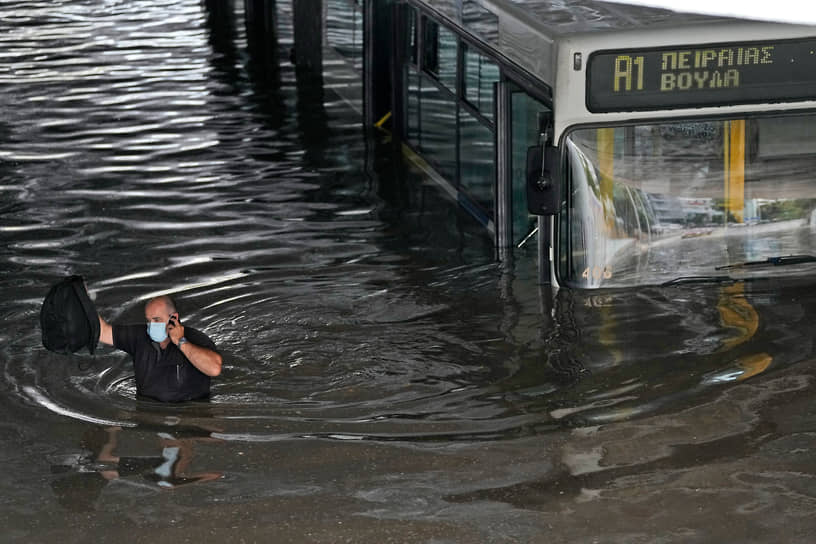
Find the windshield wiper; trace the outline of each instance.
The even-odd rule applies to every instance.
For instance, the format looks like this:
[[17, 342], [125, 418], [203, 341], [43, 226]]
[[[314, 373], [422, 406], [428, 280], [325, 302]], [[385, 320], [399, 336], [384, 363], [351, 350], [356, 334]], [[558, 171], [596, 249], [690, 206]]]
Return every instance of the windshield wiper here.
[[660, 284], [662, 286], [669, 286], [682, 284], [703, 283], [721, 283], [728, 282], [730, 283], [735, 281], [732, 277], [722, 275], [724, 276], [691, 276], [679, 277]]
[[[812, 255], [803, 254], [799, 255], [793, 255], [770, 257], [764, 260], [750, 261], [714, 267], [716, 271], [738, 269], [759, 266], [781, 266], [798, 264], [816, 262], [816, 256]], [[681, 284], [700, 283], [720, 283], [737, 281], [733, 278], [727, 275], [713, 276], [691, 276], [679, 277], [662, 283], [661, 286], [668, 286]]]
[[781, 266], [804, 263], [811, 262], [816, 262], [816, 256], [802, 254], [804, 255], [791, 255], [785, 256], [769, 257], [765, 260], [749, 261], [741, 263], [726, 265], [715, 267], [715, 270], [724, 270], [756, 266]]

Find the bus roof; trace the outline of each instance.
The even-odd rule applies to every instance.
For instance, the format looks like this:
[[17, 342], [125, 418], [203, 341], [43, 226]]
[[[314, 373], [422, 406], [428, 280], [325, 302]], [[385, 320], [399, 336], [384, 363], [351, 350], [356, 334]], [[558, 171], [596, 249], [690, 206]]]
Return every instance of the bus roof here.
[[[679, 12], [665, 9], [591, 0], [441, 0], [429, 1], [411, 0], [435, 12], [440, 16], [550, 88], [557, 98], [554, 102], [555, 110], [556, 138], [569, 126], [581, 123], [603, 123], [666, 116], [669, 108], [672, 116], [695, 116], [768, 110], [768, 103], [745, 103], [730, 107], [726, 104], [663, 108], [654, 107], [649, 111], [626, 111], [626, 106], [614, 111], [589, 111], [587, 104], [587, 66], [593, 53], [600, 50], [617, 51], [641, 48], [702, 47], [706, 44], [724, 44], [816, 37], [816, 26], [799, 25]], [[816, 99], [784, 105], [785, 110], [795, 107], [816, 108]], [[810, 70], [812, 58], [804, 65]]]
[[666, 9], [594, 0], [501, 0], [416, 0], [466, 27], [474, 30], [484, 38], [495, 43], [496, 34], [488, 31], [505, 19], [512, 18], [525, 22], [542, 34], [553, 38], [577, 33], [594, 32], [605, 32], [654, 27], [656, 25], [677, 26], [683, 24], [694, 24], [740, 20], [726, 17], [680, 12]]

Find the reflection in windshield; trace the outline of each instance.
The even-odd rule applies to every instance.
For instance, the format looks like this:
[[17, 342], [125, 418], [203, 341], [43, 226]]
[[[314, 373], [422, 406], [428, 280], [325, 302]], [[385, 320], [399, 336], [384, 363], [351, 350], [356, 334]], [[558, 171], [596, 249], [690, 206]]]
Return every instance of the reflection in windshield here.
[[561, 280], [573, 286], [592, 287], [664, 283], [682, 277], [731, 275], [739, 278], [796, 273], [813, 264], [797, 263], [782, 270], [778, 267], [725, 268], [729, 265], [787, 255], [816, 254], [816, 115], [803, 115], [746, 120], [722, 120], [574, 130], [566, 139], [568, 170], [567, 213], [562, 216], [559, 238], [559, 269]]

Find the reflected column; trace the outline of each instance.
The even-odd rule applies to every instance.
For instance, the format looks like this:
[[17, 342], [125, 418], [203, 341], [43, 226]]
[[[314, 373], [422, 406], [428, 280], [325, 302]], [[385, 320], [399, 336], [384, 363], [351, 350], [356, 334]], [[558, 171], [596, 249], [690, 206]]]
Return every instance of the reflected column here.
[[277, 54], [278, 48], [276, 0], [244, 0], [246, 35], [247, 33], [247, 43], [252, 65], [261, 68], [260, 73], [265, 73], [267, 69], [277, 75], [278, 70], [278, 63]]
[[323, 54], [322, 46], [323, 36], [323, 0], [293, 0], [294, 49], [292, 55], [292, 60], [295, 65], [298, 78], [311, 78], [315, 83], [320, 82], [322, 88]]
[[254, 90], [254, 100], [258, 107], [258, 111], [263, 114], [270, 127], [278, 127], [282, 125], [285, 112], [285, 106], [281, 96], [280, 60], [277, 23], [278, 19], [276, 0], [244, 0], [246, 37], [249, 56], [248, 71]]
[[205, 0], [204, 5], [209, 33], [209, 43], [215, 54], [211, 57], [210, 62], [215, 69], [215, 75], [224, 85], [234, 86], [239, 79], [237, 64], [236, 32], [235, 11], [231, 0]]
[[321, 160], [325, 152], [325, 145], [328, 135], [328, 125], [324, 105], [323, 56], [323, 21], [324, 13], [322, 0], [293, 0], [294, 47], [290, 57], [295, 66], [298, 103], [297, 108], [299, 124], [306, 153], [305, 157], [308, 162]]

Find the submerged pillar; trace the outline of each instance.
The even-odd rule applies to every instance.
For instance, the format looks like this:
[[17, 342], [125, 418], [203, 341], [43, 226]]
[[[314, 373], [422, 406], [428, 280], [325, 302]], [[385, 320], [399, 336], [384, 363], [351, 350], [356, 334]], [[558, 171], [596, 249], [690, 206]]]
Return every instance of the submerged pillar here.
[[330, 132], [324, 104], [323, 55], [323, 21], [324, 13], [322, 0], [292, 0], [293, 6], [294, 47], [289, 58], [295, 66], [298, 123], [301, 135], [301, 142], [305, 151], [303, 159], [312, 164], [319, 164], [323, 161], [327, 151], [326, 141]]
[[294, 47], [291, 58], [296, 68], [296, 74], [299, 80], [305, 79], [322, 86], [323, 60], [323, 4], [322, 0], [293, 0]]
[[395, 41], [393, 19], [393, 0], [365, 0], [364, 23], [365, 27], [364, 40], [364, 65], [365, 120], [367, 126], [376, 125], [381, 126], [390, 118], [392, 97], [391, 78], [392, 64], [394, 57]]
[[257, 105], [259, 113], [263, 114], [269, 126], [279, 127], [285, 122], [286, 106], [281, 94], [280, 71], [281, 56], [279, 52], [277, 4], [275, 0], [244, 0], [244, 10], [248, 58], [247, 69], [253, 90], [252, 99]]

